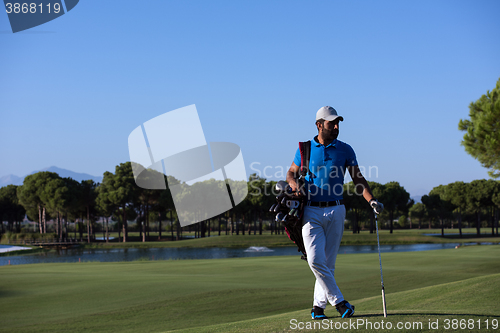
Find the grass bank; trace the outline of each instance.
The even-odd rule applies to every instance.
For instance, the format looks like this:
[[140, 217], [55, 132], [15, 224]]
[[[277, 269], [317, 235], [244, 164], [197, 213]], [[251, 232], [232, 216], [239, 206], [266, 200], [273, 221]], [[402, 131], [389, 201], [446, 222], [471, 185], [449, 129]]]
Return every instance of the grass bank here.
[[[179, 248], [183, 247], [192, 248], [217, 247], [240, 248], [246, 248], [250, 246], [265, 246], [270, 247], [293, 246], [293, 244], [286, 235], [271, 235], [269, 232], [262, 235], [225, 235], [193, 239], [185, 239], [181, 241], [171, 241], [166, 239], [159, 241], [140, 242], [137, 235], [131, 233], [129, 238], [131, 241], [124, 243], [120, 242], [116, 239], [109, 243], [101, 242], [97, 242], [81, 245], [85, 248], [135, 248], [166, 247]], [[500, 237], [491, 237], [491, 229], [483, 228], [481, 238], [475, 235], [476, 229], [470, 229], [463, 229], [463, 237], [460, 238], [457, 229], [446, 229], [446, 237], [428, 236], [424, 234], [440, 234], [440, 229], [415, 229], [395, 230], [392, 234], [387, 230], [380, 230], [380, 243], [389, 245], [406, 244], [445, 243], [478, 242], [489, 242], [500, 243]], [[371, 234], [367, 231], [363, 231], [357, 235], [347, 230], [343, 234], [342, 245], [377, 245], [376, 233]], [[183, 235], [195, 235], [187, 233]], [[152, 236], [153, 239], [158, 236]], [[119, 236], [112, 234], [115, 237]]]
[[[306, 263], [295, 256], [204, 260], [120, 262], [114, 263], [41, 264], [6, 266], [0, 267], [2, 324], [0, 332], [46, 332], [50, 331], [93, 332], [160, 332], [174, 330], [198, 332], [280, 332], [291, 331], [289, 319], [307, 321], [309, 317], [314, 279]], [[499, 318], [500, 310], [499, 299], [500, 266], [498, 262], [500, 246], [472, 246], [449, 250], [397, 253], [384, 253], [382, 257], [390, 320], [420, 320], [426, 323], [431, 320], [450, 318]], [[378, 254], [340, 254], [337, 261], [336, 278], [346, 298], [356, 305], [358, 318], [381, 321], [380, 280]], [[326, 315], [334, 315], [334, 309], [328, 306]]]

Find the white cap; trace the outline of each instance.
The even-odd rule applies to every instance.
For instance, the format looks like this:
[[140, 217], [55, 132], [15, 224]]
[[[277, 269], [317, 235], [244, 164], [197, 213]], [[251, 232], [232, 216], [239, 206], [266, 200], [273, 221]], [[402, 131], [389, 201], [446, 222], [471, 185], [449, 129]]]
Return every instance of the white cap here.
[[328, 121], [332, 121], [338, 118], [342, 121], [344, 120], [342, 116], [339, 116], [334, 108], [330, 106], [324, 106], [318, 110], [316, 116], [316, 120], [323, 119], [327, 120]]

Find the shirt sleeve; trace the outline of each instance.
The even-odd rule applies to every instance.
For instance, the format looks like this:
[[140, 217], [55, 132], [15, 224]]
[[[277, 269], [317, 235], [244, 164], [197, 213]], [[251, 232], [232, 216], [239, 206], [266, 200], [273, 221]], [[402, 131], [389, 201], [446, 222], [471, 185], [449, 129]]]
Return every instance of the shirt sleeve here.
[[296, 165], [300, 167], [301, 165], [301, 157], [300, 150], [298, 147], [295, 155], [294, 160], [295, 161], [293, 161]]
[[353, 149], [350, 145], [347, 145], [346, 153], [346, 166], [357, 166], [358, 164], [355, 153]]

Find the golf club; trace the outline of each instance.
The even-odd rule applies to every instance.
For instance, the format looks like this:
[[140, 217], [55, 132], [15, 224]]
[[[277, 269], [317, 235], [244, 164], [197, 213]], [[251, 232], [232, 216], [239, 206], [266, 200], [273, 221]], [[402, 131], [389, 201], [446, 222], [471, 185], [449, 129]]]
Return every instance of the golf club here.
[[285, 181], [281, 180], [279, 181], [278, 181], [275, 187], [276, 190], [280, 192], [282, 192], [286, 190], [286, 188], [288, 185]]
[[281, 212], [279, 212], [276, 216], [275, 218], [276, 222], [280, 222], [284, 217], [285, 215]]
[[382, 295], [383, 309], [384, 317], [387, 317], [386, 303], [385, 298], [385, 292], [383, 279], [382, 266], [381, 259], [380, 244], [379, 240], [378, 221], [378, 214], [375, 212], [374, 211], [375, 217], [376, 227], [377, 239], [378, 247], [379, 261], [380, 267], [381, 281]]

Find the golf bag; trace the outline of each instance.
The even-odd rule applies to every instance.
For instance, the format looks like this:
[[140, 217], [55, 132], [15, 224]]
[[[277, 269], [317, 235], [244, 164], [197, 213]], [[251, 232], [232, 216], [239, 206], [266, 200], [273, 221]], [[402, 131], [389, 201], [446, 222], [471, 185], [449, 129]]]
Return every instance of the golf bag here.
[[302, 253], [301, 259], [308, 261], [307, 260], [307, 255], [304, 244], [302, 234], [302, 222], [304, 207], [307, 202], [307, 194], [304, 188], [304, 178], [309, 171], [310, 145], [310, 141], [299, 143], [299, 148], [301, 155], [301, 161], [300, 176], [296, 181], [298, 188], [297, 193], [293, 193], [291, 187], [284, 181], [279, 181], [276, 185], [276, 190], [280, 192], [276, 198], [276, 202], [268, 211], [277, 213], [275, 218], [276, 222], [282, 222], [289, 239], [293, 241], [298, 247], [298, 251]]

